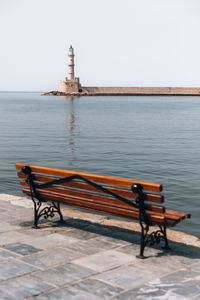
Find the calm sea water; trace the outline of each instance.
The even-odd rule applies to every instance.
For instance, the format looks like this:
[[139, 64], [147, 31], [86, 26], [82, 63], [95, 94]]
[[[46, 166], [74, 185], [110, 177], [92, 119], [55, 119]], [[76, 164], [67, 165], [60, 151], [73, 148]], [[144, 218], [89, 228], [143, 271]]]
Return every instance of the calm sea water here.
[[0, 193], [6, 193], [18, 195], [22, 195], [14, 165], [17, 162], [27, 163], [45, 166], [76, 170], [162, 183], [167, 207], [191, 213], [193, 218], [182, 223], [175, 228], [200, 237], [200, 117], [200, 97], [149, 97], [133, 96], [115, 97], [111, 96], [83, 97], [72, 100], [64, 97], [58, 97], [42, 96], [38, 93], [0, 93], [0, 159], [1, 164], [0, 177]]

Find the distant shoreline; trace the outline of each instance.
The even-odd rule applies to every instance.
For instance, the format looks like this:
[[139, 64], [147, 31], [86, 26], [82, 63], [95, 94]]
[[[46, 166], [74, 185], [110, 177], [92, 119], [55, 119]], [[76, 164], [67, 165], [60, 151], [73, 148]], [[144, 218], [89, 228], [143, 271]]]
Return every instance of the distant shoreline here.
[[41, 94], [43, 95], [56, 96], [130, 96], [132, 95], [137, 96], [135, 95], [142, 96], [177, 96], [200, 96], [200, 88], [188, 87], [82, 87], [79, 92], [65, 93], [66, 92], [56, 91], [52, 91], [45, 93]]

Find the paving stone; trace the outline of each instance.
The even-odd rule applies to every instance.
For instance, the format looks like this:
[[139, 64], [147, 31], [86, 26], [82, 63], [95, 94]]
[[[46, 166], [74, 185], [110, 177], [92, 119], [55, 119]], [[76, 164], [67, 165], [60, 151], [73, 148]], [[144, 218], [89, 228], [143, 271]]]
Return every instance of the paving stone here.
[[150, 281], [149, 284], [155, 286], [153, 287], [161, 288], [170, 292], [173, 292], [180, 295], [187, 297], [192, 297], [197, 295], [200, 294], [200, 283], [199, 285], [200, 279], [200, 272], [196, 272], [191, 270], [186, 269], [182, 269], [171, 274], [163, 277], [162, 278], [158, 278], [154, 281]]
[[133, 244], [131, 243], [130, 243], [124, 240], [119, 240], [121, 239], [114, 238], [110, 236], [108, 236], [100, 235], [95, 238], [99, 240], [99, 241], [112, 243], [116, 246], [129, 245]]
[[73, 288], [69, 287], [68, 288], [60, 289], [50, 293], [34, 298], [34, 299], [41, 300], [53, 300], [57, 299], [62, 300], [99, 300], [99, 298], [93, 295], [86, 293], [82, 291], [79, 291]]
[[[59, 233], [59, 230], [63, 230], [59, 227], [41, 228], [36, 229], [31, 227], [25, 228], [20, 227], [20, 231], [19, 232], [25, 235], [26, 235], [36, 238], [48, 236], [52, 234]], [[61, 232], [62, 234], [62, 231]]]
[[159, 257], [150, 257], [146, 259], [142, 260], [141, 259], [137, 259], [137, 263], [134, 265], [138, 268], [140, 268], [144, 270], [149, 270], [153, 273], [155, 273], [161, 275], [172, 272], [176, 269], [176, 264], [170, 264], [167, 256], [163, 256]]
[[18, 242], [23, 242], [25, 240], [31, 239], [29, 236], [29, 238], [25, 235], [19, 232], [15, 231], [10, 231], [8, 232], [0, 233], [0, 245], [5, 245]]
[[40, 251], [42, 250], [29, 245], [21, 243], [17, 243], [15, 244], [11, 244], [3, 247], [6, 249], [12, 251], [16, 253], [24, 256], [27, 255], [39, 252]]
[[92, 238], [94, 239], [91, 239], [74, 244], [68, 246], [69, 249], [75, 250], [88, 255], [96, 253], [104, 250], [108, 250], [116, 247], [113, 243], [105, 242], [104, 241], [100, 241], [96, 238]]
[[168, 286], [163, 287], [164, 290], [168, 290], [169, 292], [173, 292], [180, 295], [188, 298], [193, 297], [199, 294], [200, 292], [200, 275], [198, 279], [199, 280], [194, 280], [194, 279], [186, 281], [182, 283], [175, 283]]
[[[122, 247], [118, 248], [118, 251], [128, 254], [134, 255], [135, 256], [139, 254], [140, 250], [140, 245], [136, 244], [132, 244], [134, 243], [130, 244], [129, 244]], [[157, 254], [161, 252], [159, 251], [161, 250], [157, 249], [146, 247], [144, 252], [145, 256], [149, 257], [150, 256], [154, 256], [159, 255]]]
[[122, 267], [107, 271], [99, 275], [95, 276], [95, 278], [99, 279], [112, 284], [117, 285], [124, 288], [129, 289], [136, 287], [149, 281], [153, 279], [151, 278], [156, 278], [156, 275], [152, 275], [149, 271], [149, 273], [138, 269], [133, 266], [125, 266], [127, 267]]
[[78, 259], [74, 260], [74, 263], [76, 263], [83, 266], [88, 267], [94, 270], [101, 272], [107, 270], [111, 268], [117, 267], [121, 265], [130, 263], [135, 261], [135, 257], [122, 253], [118, 252], [114, 250], [110, 250], [108, 251], [99, 253], [91, 255]]
[[183, 267], [187, 267], [192, 264], [200, 260], [198, 259], [194, 259], [196, 258], [188, 257], [183, 255], [179, 256], [181, 255], [169, 255], [169, 263], [170, 265], [174, 265], [175, 264], [177, 269], [179, 266], [180, 268]]
[[0, 262], [7, 259], [12, 258], [14, 258], [18, 256], [15, 254], [0, 248]]
[[12, 221], [16, 219], [15, 216], [13, 216], [3, 213], [5, 214], [0, 214], [0, 219], [2, 223], [6, 222], [10, 222], [8, 223], [12, 224]]
[[189, 266], [189, 269], [195, 271], [200, 272], [200, 262], [193, 264]]
[[163, 289], [167, 289], [171, 287], [173, 287], [174, 284], [180, 284], [188, 281], [192, 279], [195, 280], [196, 280], [200, 279], [200, 272], [196, 272], [185, 268], [178, 271], [176, 271], [168, 275], [166, 275], [162, 277], [149, 282], [149, 284], [155, 287], [161, 288]]
[[52, 289], [52, 286], [49, 285], [45, 283], [42, 283], [38, 281], [31, 277], [28, 277], [24, 276], [22, 277], [13, 279], [5, 282], [1, 282], [0, 285], [0, 299], [3, 300], [20, 300], [28, 297], [35, 296], [41, 293]]
[[109, 284], [105, 283], [95, 279], [87, 279], [78, 283], [73, 284], [73, 288], [74, 287], [79, 290], [83, 290], [87, 292], [95, 295], [101, 298], [102, 299], [106, 297], [110, 297], [115, 295], [122, 291], [123, 291], [123, 289], [118, 287], [113, 286]]
[[14, 260], [5, 261], [1, 262], [0, 265], [0, 281], [3, 280], [7, 280], [7, 279], [15, 277], [29, 273], [34, 271], [38, 269], [34, 267], [13, 259]]
[[11, 224], [6, 222], [2, 220], [1, 215], [0, 218], [1, 222], [0, 233], [12, 231], [19, 230], [20, 228], [20, 226], [15, 225], [11, 225]]
[[120, 231], [115, 231], [108, 234], [108, 236], [112, 237], [116, 239], [117, 239], [131, 243], [134, 243], [140, 245], [140, 235], [138, 233], [134, 232], [126, 232], [128, 231], [118, 230]]
[[115, 297], [110, 298], [110, 299], [115, 300], [145, 300], [149, 299], [154, 300], [185, 300], [187, 299], [182, 296], [174, 295], [166, 291], [159, 290], [158, 288], [151, 288], [147, 286], [144, 286], [139, 288], [130, 290]]
[[43, 237], [44, 238], [38, 237], [31, 240], [33, 241], [29, 242], [34, 246], [40, 245], [40, 248], [46, 249], [53, 248], [61, 246], [66, 246], [72, 243], [75, 243], [79, 241], [78, 239], [70, 236], [67, 236], [56, 233], [52, 234], [49, 234]]
[[78, 257], [80, 257], [81, 254], [79, 252], [73, 251], [70, 249], [64, 248], [66, 249], [58, 248], [53, 248], [55, 249], [45, 250], [32, 255], [23, 257], [22, 259], [23, 261], [38, 267], [43, 268], [48, 267], [66, 262]]
[[110, 228], [102, 225], [94, 224], [92, 224], [90, 225], [86, 227], [85, 226], [85, 230], [98, 234], [105, 235], [109, 233], [113, 232], [113, 229]]
[[90, 232], [86, 230], [76, 229], [72, 229], [74, 230], [65, 231], [67, 232], [62, 232], [63, 235], [67, 237], [70, 237], [82, 240], [86, 240], [97, 237], [98, 235], [92, 232]]
[[75, 229], [76, 228], [82, 229], [91, 224], [91, 222], [86, 220], [83, 220], [75, 218], [67, 218], [67, 220], [65, 215], [64, 220], [65, 218], [65, 224], [64, 222], [62, 227], [67, 228]]
[[71, 263], [67, 263], [47, 270], [37, 272], [32, 275], [33, 276], [39, 279], [55, 285], [60, 286], [80, 279], [96, 274], [96, 272], [87, 268], [79, 266], [75, 264]]

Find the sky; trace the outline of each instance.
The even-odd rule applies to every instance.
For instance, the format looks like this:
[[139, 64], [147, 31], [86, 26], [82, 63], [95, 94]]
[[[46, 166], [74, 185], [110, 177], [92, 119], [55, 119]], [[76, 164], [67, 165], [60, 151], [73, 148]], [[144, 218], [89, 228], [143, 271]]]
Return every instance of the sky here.
[[0, 91], [46, 91], [57, 90], [59, 81], [67, 77], [68, 49], [72, 43], [75, 53], [75, 76], [80, 78], [82, 86], [187, 86], [200, 87], [200, 0], [0, 0]]

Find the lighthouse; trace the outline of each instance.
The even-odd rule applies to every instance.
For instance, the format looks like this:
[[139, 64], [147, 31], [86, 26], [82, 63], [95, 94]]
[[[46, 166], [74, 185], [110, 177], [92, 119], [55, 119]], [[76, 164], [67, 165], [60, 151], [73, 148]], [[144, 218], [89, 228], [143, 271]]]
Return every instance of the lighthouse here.
[[78, 93], [82, 91], [81, 86], [79, 82], [79, 78], [77, 77], [75, 77], [74, 68], [75, 64], [74, 63], [74, 56], [75, 56], [73, 47], [71, 45], [68, 52], [68, 77], [65, 77], [65, 79], [60, 81], [58, 91], [61, 92], [68, 94], [74, 94]]
[[74, 49], [72, 48], [72, 44], [69, 49], [68, 55], [69, 59], [68, 68], [69, 80], [74, 80]]

